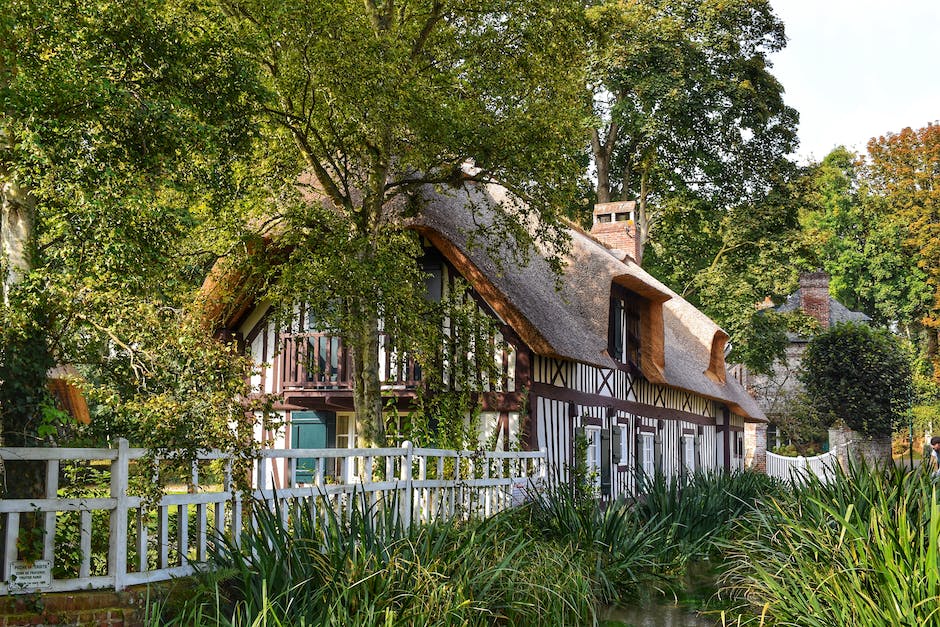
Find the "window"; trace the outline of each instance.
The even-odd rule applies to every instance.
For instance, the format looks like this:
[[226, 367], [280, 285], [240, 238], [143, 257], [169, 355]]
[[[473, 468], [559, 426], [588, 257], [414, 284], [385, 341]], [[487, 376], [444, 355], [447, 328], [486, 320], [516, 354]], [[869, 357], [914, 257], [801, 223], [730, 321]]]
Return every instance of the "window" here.
[[645, 432], [641, 434], [641, 443], [642, 447], [641, 456], [641, 469], [647, 477], [653, 477], [655, 474], [655, 447], [654, 434]]
[[424, 254], [418, 261], [419, 266], [421, 270], [425, 275], [425, 283], [426, 297], [433, 302], [440, 302], [443, 294], [443, 286], [444, 266], [443, 259], [439, 252], [433, 248], [426, 248]]
[[336, 418], [336, 448], [355, 448], [355, 420], [348, 414], [338, 414]]
[[683, 437], [683, 459], [686, 471], [690, 474], [695, 472], [696, 468], [695, 451], [695, 436], [690, 434], [685, 434]]
[[600, 428], [595, 426], [585, 427], [585, 435], [587, 442], [587, 464], [587, 471], [592, 479], [595, 486], [600, 487], [601, 467], [601, 437]]
[[641, 310], [644, 305], [644, 299], [638, 295], [623, 288], [615, 285], [611, 289], [608, 351], [611, 357], [622, 364], [639, 367], [641, 355]]
[[625, 426], [620, 429], [620, 463], [624, 464], [628, 463], [629, 455], [628, 430]]

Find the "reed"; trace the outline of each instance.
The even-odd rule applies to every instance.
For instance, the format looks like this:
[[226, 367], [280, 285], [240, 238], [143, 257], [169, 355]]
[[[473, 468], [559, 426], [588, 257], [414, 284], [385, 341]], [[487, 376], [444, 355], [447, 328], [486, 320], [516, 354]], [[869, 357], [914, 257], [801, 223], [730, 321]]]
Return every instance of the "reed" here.
[[286, 517], [279, 509], [256, 508], [253, 525], [242, 535], [240, 546], [227, 539], [218, 539], [211, 552], [212, 568], [197, 577], [199, 584], [183, 603], [166, 606], [162, 614], [181, 624], [224, 625], [366, 625], [389, 624], [456, 625], [533, 624], [546, 620], [556, 624], [581, 624], [593, 622], [594, 604], [590, 580], [571, 556], [528, 537], [499, 516], [481, 521], [442, 521], [405, 530], [398, 520], [395, 506], [379, 511], [353, 507], [349, 521], [342, 520], [329, 508], [319, 508], [309, 500], [296, 502]]
[[562, 551], [576, 556], [593, 578], [595, 593], [602, 603], [620, 603], [634, 600], [652, 588], [657, 589], [665, 585], [681, 565], [679, 557], [667, 544], [668, 526], [656, 518], [641, 520], [637, 517], [631, 503], [625, 500], [616, 500], [601, 507], [592, 499], [587, 499], [564, 486], [533, 495], [529, 502], [516, 515], [531, 535], [553, 543]]
[[734, 521], [770, 497], [782, 493], [784, 486], [778, 481], [763, 474], [747, 471], [735, 471], [731, 473], [719, 472], [694, 473], [690, 476], [665, 478], [661, 474], [643, 480], [641, 494], [634, 502], [635, 514], [641, 522], [657, 520], [668, 527], [667, 544], [684, 558], [689, 560], [715, 558], [720, 550], [721, 543], [729, 537]]
[[940, 625], [940, 559], [937, 552], [940, 535], [940, 511], [936, 486], [923, 469], [906, 472], [895, 467], [871, 467], [860, 465], [838, 474], [829, 485], [812, 478], [803, 486], [772, 500], [770, 508], [753, 510], [736, 531], [736, 541], [728, 543], [729, 567], [722, 581], [726, 592], [748, 600], [754, 607], [766, 606], [768, 624], [833, 625]]

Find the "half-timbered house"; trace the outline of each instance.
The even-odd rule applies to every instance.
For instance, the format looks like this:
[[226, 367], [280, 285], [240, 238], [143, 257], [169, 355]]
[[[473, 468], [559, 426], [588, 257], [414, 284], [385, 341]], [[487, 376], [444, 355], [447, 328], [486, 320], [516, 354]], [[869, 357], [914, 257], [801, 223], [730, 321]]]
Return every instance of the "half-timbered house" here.
[[[479, 397], [482, 410], [482, 438], [504, 448], [546, 449], [551, 466], [564, 478], [572, 462], [576, 434], [582, 430], [588, 444], [587, 457], [603, 497], [610, 498], [637, 490], [639, 473], [674, 475], [694, 470], [743, 468], [745, 422], [764, 422], [763, 413], [738, 382], [728, 375], [724, 359], [728, 335], [708, 318], [637, 265], [631, 257], [632, 235], [631, 204], [598, 205], [591, 233], [572, 226], [563, 274], [559, 276], [534, 249], [526, 265], [517, 264], [511, 255], [494, 253], [501, 246], [471, 241], [490, 206], [513, 201], [501, 187], [471, 186], [448, 192], [426, 188], [416, 226], [426, 246], [424, 265], [430, 294], [444, 294], [456, 280], [466, 281], [480, 309], [497, 322], [501, 342], [495, 343], [502, 376], [492, 377]], [[281, 447], [352, 447], [358, 445], [348, 364], [341, 338], [319, 329], [300, 303], [293, 320], [278, 324], [262, 302], [245, 305], [226, 322], [227, 330], [238, 337], [259, 365], [253, 383], [266, 393], [276, 395], [287, 427], [272, 436]], [[381, 374], [386, 390], [406, 409], [414, 394], [422, 368], [381, 345]]]

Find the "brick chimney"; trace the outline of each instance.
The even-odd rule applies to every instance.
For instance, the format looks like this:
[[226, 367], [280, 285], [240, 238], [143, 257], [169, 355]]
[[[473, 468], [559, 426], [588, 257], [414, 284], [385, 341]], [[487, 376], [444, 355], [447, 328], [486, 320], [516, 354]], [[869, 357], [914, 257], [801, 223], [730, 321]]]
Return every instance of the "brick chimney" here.
[[805, 314], [814, 318], [818, 321], [822, 329], [829, 329], [830, 323], [829, 274], [822, 271], [801, 273], [799, 279], [800, 287], [801, 309]]
[[635, 201], [616, 202], [595, 204], [593, 215], [593, 223], [590, 234], [610, 249], [620, 251], [635, 261], [637, 257], [637, 248], [635, 216]]

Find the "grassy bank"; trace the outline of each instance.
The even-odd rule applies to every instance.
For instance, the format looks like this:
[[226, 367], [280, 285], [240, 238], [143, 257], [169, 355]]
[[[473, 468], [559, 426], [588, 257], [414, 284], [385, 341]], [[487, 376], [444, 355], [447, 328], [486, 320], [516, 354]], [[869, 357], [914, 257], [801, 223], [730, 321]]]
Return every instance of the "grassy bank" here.
[[872, 626], [891, 625], [940, 625], [940, 558], [937, 545], [940, 538], [940, 508], [937, 501], [937, 486], [923, 468], [906, 471], [891, 464], [884, 468], [859, 467], [840, 475], [829, 485], [813, 480], [803, 487], [770, 499], [765, 507], [756, 509], [738, 523], [733, 540], [725, 544], [728, 569], [723, 580], [725, 592], [747, 603], [749, 613], [765, 613], [765, 624], [795, 624], [813, 626], [850, 625]]

